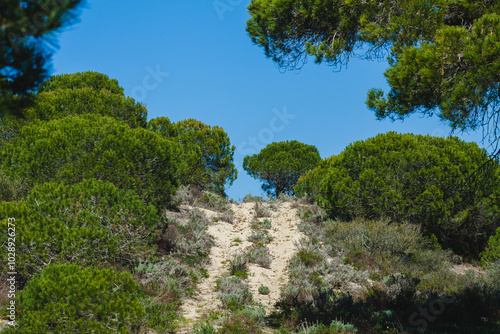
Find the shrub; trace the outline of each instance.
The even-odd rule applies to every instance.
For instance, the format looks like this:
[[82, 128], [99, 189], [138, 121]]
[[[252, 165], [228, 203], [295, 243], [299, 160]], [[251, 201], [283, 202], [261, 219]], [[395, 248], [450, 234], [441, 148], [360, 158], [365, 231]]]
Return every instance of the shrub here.
[[374, 264], [384, 272], [404, 272], [423, 273], [450, 266], [451, 257], [449, 252], [445, 252], [430, 238], [423, 238], [418, 227], [412, 224], [404, 224], [390, 223], [386, 220], [371, 220], [357, 219], [350, 222], [328, 221], [324, 223], [326, 242], [341, 250], [349, 251], [354, 250], [366, 253], [372, 260], [365, 256], [362, 262], [370, 266]]
[[[133, 192], [119, 189], [110, 183], [90, 179], [73, 185], [49, 183], [35, 187], [28, 195], [26, 199], [16, 203], [0, 203], [0, 226], [6, 230], [9, 217], [15, 217], [17, 236], [17, 264], [21, 275], [26, 279], [41, 271], [49, 263], [69, 262], [88, 265], [128, 265], [148, 258], [154, 251], [152, 233], [159, 221], [155, 208], [144, 203]], [[6, 242], [7, 235], [0, 236], [1, 242]]]
[[[90, 332], [107, 333], [130, 333], [138, 330], [142, 322], [142, 318], [145, 314], [144, 308], [138, 302], [139, 287], [128, 272], [117, 272], [111, 269], [83, 268], [69, 264], [52, 265], [45, 268], [41, 274], [33, 278], [20, 293], [18, 299], [18, 326], [12, 327], [12, 332], [19, 333], [86, 333]], [[8, 328], [7, 333], [11, 332]]]
[[239, 313], [231, 316], [225, 320], [218, 332], [220, 334], [259, 334], [263, 332], [259, 327], [259, 325], [257, 321], [251, 317], [243, 313]]
[[320, 254], [314, 252], [310, 250], [304, 249], [300, 249], [297, 255], [301, 262], [307, 267], [312, 267], [316, 265], [322, 261], [323, 259]]
[[17, 177], [7, 177], [0, 169], [0, 202], [16, 201], [21, 199], [26, 195], [29, 190], [29, 186], [25, 180]]
[[304, 144], [297, 141], [287, 141], [285, 142], [275, 142], [268, 145], [257, 154], [244, 157], [243, 167], [252, 177], [263, 181], [262, 189], [269, 194], [278, 198], [281, 194], [294, 195], [293, 189], [299, 178], [317, 165], [321, 159], [318, 151], [315, 146]]
[[215, 192], [220, 195], [224, 195], [225, 187], [226, 184], [231, 185], [237, 176], [237, 170], [234, 164], [234, 155], [235, 147], [231, 145], [230, 140], [225, 131], [219, 126], [210, 126], [200, 121], [193, 119], [185, 120], [172, 124], [166, 117], [160, 117], [162, 118], [149, 120], [148, 128], [153, 131], [158, 133], [165, 138], [179, 143], [184, 147], [183, 160], [187, 163], [187, 168], [181, 176], [182, 184], [188, 185], [192, 185], [202, 190], [207, 190]]
[[17, 137], [6, 145], [0, 153], [3, 171], [9, 176], [16, 175], [27, 180], [30, 185], [40, 184], [49, 181], [76, 183], [88, 177], [111, 182], [120, 188], [134, 190], [141, 198], [147, 202], [162, 206], [169, 202], [178, 184], [178, 176], [182, 163], [180, 159], [180, 146], [142, 128], [131, 129], [125, 124], [112, 118], [95, 115], [84, 115], [82, 116], [72, 116], [47, 122], [37, 122], [24, 126]]
[[194, 323], [193, 329], [191, 332], [191, 334], [214, 334], [216, 333], [215, 328], [211, 325], [207, 323], [203, 324], [204, 323], [196, 323], [195, 325]]
[[258, 201], [256, 202], [255, 203], [254, 210], [256, 219], [257, 218], [266, 217], [270, 217], [271, 215], [271, 214], [270, 210], [266, 207], [265, 208], [264, 204]]
[[271, 292], [270, 291], [269, 287], [265, 286], [261, 286], [258, 288], [258, 292], [263, 295], [267, 295]]
[[118, 85], [118, 81], [100, 73], [90, 71], [81, 73], [57, 75], [50, 78], [43, 83], [38, 90], [32, 107], [28, 108], [25, 113], [26, 119], [47, 121], [71, 116], [91, 113], [103, 116], [108, 116], [124, 122], [133, 128], [145, 127], [147, 122], [147, 110], [145, 106], [131, 98], [124, 95], [123, 88]]
[[231, 277], [224, 277], [217, 279], [216, 284], [216, 289], [218, 292], [218, 296], [222, 303], [225, 308], [232, 310], [240, 310], [252, 302], [252, 295], [249, 289], [248, 284], [246, 284], [238, 277], [233, 276]]
[[269, 234], [267, 230], [252, 230], [251, 236], [249, 237], [249, 241], [250, 241], [256, 244], [267, 244], [271, 242], [272, 241], [272, 237]]
[[254, 263], [264, 268], [268, 268], [269, 270], [272, 261], [268, 248], [262, 246], [254, 245], [247, 248], [245, 256], [249, 263]]
[[488, 250], [482, 253], [481, 254], [481, 259], [484, 266], [487, 266], [492, 263], [496, 261], [500, 261], [500, 229], [499, 227], [496, 231], [496, 235], [491, 236], [489, 239], [488, 246]]
[[445, 138], [388, 132], [366, 140], [350, 144], [341, 154], [330, 161], [327, 165], [328, 172], [321, 182], [320, 200], [330, 217], [347, 221], [360, 217], [375, 219], [385, 216], [394, 222], [408, 222], [421, 226], [424, 234], [429, 235], [435, 234], [441, 244], [445, 247], [449, 247], [463, 255], [476, 256], [486, 247], [487, 236], [493, 234], [495, 229], [500, 226], [497, 194], [500, 184], [498, 160], [489, 160], [487, 152], [474, 143], [467, 143], [455, 137]]
[[247, 265], [248, 261], [246, 256], [243, 254], [238, 254], [234, 256], [234, 257], [230, 262], [230, 274], [232, 275], [239, 276], [243, 278], [247, 278], [248, 276], [247, 274], [248, 270]]
[[263, 229], [269, 229], [273, 226], [271, 226], [271, 222], [267, 219], [262, 220], [264, 221], [260, 221], [256, 219], [253, 219], [251, 223], [251, 228], [254, 229], [258, 230]]

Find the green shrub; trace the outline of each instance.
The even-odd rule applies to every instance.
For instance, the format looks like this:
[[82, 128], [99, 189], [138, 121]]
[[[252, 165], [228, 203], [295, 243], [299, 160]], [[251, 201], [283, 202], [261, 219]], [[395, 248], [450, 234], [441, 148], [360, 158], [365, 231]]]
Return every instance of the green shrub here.
[[241, 310], [252, 302], [252, 295], [249, 289], [249, 285], [245, 283], [238, 277], [232, 276], [230, 277], [224, 277], [217, 279], [216, 284], [216, 289], [218, 292], [218, 296], [222, 303], [225, 308], [232, 310]]
[[360, 264], [364, 268], [374, 265], [385, 273], [402, 272], [422, 273], [437, 270], [441, 267], [449, 267], [451, 259], [450, 253], [442, 251], [432, 238], [423, 238], [417, 225], [409, 224], [390, 223], [386, 220], [371, 220], [357, 219], [350, 222], [328, 221], [324, 223], [325, 233], [325, 242], [334, 246], [339, 250], [349, 251], [356, 250], [370, 256], [358, 259], [353, 253], [354, 263], [362, 260]]
[[375, 219], [385, 216], [394, 222], [408, 222], [421, 226], [424, 234], [429, 235], [435, 234], [439, 241], [445, 248], [449, 247], [463, 255], [476, 256], [485, 248], [488, 235], [492, 235], [500, 223], [497, 195], [500, 183], [498, 161], [489, 159], [487, 152], [474, 143], [467, 143], [455, 137], [446, 138], [388, 132], [366, 140], [352, 143], [338, 156], [325, 165], [328, 171], [322, 178], [319, 197], [330, 217], [347, 221], [360, 217]]
[[255, 203], [254, 210], [256, 219], [257, 218], [266, 217], [270, 217], [271, 215], [271, 211], [262, 203], [258, 201]]
[[199, 189], [212, 191], [220, 195], [224, 195], [225, 185], [231, 185], [237, 176], [237, 170], [234, 164], [234, 155], [235, 147], [231, 145], [230, 140], [225, 131], [219, 126], [210, 126], [200, 121], [193, 119], [182, 120], [176, 123], [171, 123], [166, 117], [161, 117], [157, 119], [151, 119], [148, 124], [149, 129], [172, 141], [180, 143], [183, 147], [182, 160], [186, 162], [187, 167], [180, 176], [182, 184], [187, 185], [193, 185]]
[[194, 323], [193, 329], [191, 332], [191, 334], [214, 334], [216, 333], [215, 328], [211, 325], [207, 323], [206, 324], [200, 323], [196, 323], [195, 325]]
[[488, 250], [482, 253], [481, 254], [481, 259], [484, 266], [487, 266], [493, 262], [498, 261], [500, 261], [500, 229], [499, 227], [496, 231], [496, 235], [491, 236], [489, 239], [488, 246]]
[[264, 244], [262, 245], [268, 244], [273, 240], [271, 236], [269, 234], [267, 230], [252, 230], [252, 232], [248, 240], [256, 244]]
[[303, 264], [307, 267], [312, 267], [316, 265], [322, 261], [323, 259], [320, 254], [318, 254], [312, 251], [304, 249], [301, 249], [297, 254], [298, 257]]
[[16, 201], [22, 199], [26, 195], [29, 190], [29, 186], [28, 186], [26, 181], [20, 178], [16, 177], [7, 177], [0, 169], [0, 202]]
[[275, 142], [268, 145], [257, 154], [245, 157], [243, 163], [244, 170], [255, 179], [259, 179], [263, 182], [262, 189], [270, 195], [278, 198], [281, 194], [288, 195], [293, 195], [295, 186], [299, 178], [317, 165], [321, 160], [318, 150], [315, 146], [309, 145], [293, 140], [294, 141]]
[[[87, 265], [128, 265], [149, 257], [154, 251], [152, 233], [159, 221], [155, 208], [144, 203], [131, 191], [120, 190], [110, 183], [90, 179], [73, 185], [49, 183], [35, 187], [28, 195], [26, 199], [16, 203], [4, 202], [0, 204], [0, 227], [7, 231], [8, 217], [14, 217], [16, 226], [17, 264], [21, 275], [26, 279], [41, 271], [49, 263], [69, 262]], [[0, 236], [1, 243], [6, 242], [7, 235]]]
[[254, 263], [264, 268], [268, 268], [269, 270], [272, 261], [271, 257], [269, 253], [269, 249], [266, 247], [261, 246], [257, 245], [254, 245], [247, 248], [245, 256], [249, 263]]
[[238, 313], [231, 316], [225, 320], [218, 332], [218, 334], [258, 334], [262, 333], [262, 332], [257, 321], [251, 317], [243, 313]]
[[207, 229], [209, 222], [205, 215], [200, 211], [196, 209], [188, 213], [181, 222], [174, 219], [168, 221], [164, 233], [160, 235], [160, 245], [162, 250], [168, 253], [177, 255], [190, 265], [195, 265], [200, 263], [207, 257], [210, 252], [211, 247], [215, 244], [213, 237], [207, 234]]
[[265, 219], [262, 221], [260, 221], [256, 219], [253, 219], [251, 223], [251, 228], [254, 229], [258, 230], [263, 229], [269, 229], [272, 227], [271, 223], [269, 219]]
[[271, 292], [270, 291], [269, 287], [265, 286], [261, 286], [258, 288], [258, 292], [263, 295], [267, 295]]
[[98, 72], [88, 72], [58, 75], [50, 78], [43, 83], [38, 90], [32, 106], [25, 111], [26, 119], [47, 121], [82, 114], [94, 114], [111, 117], [124, 122], [133, 128], [145, 127], [147, 122], [147, 110], [145, 106], [131, 98], [124, 95], [123, 88], [119, 86], [118, 81]]
[[248, 261], [247, 257], [243, 254], [238, 254], [234, 256], [234, 257], [230, 262], [230, 274], [235, 276], [239, 276], [243, 278], [247, 278], [248, 267], [247, 266]]
[[18, 299], [18, 326], [6, 331], [18, 334], [25, 333], [87, 333], [91, 332], [100, 333], [135, 333], [140, 327], [145, 311], [138, 301], [139, 287], [128, 272], [117, 272], [111, 269], [83, 268], [69, 264], [62, 265], [52, 265], [45, 268], [41, 274], [33, 278], [20, 293]]
[[161, 206], [168, 203], [178, 184], [178, 175], [182, 165], [179, 145], [167, 140], [152, 132], [141, 128], [131, 129], [125, 124], [112, 118], [89, 114], [80, 116], [72, 116], [47, 122], [37, 122], [24, 126], [17, 137], [4, 146], [0, 154], [2, 169], [8, 176], [17, 175], [32, 185], [39, 184], [49, 181], [76, 183], [89, 177], [111, 182], [120, 188], [134, 190], [144, 201]]

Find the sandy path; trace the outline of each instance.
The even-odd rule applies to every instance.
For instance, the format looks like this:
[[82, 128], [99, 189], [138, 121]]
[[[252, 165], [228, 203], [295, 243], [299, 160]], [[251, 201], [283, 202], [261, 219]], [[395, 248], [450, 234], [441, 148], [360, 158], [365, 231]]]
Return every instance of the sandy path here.
[[[252, 244], [248, 239], [251, 234], [251, 224], [254, 214], [254, 203], [232, 203], [231, 208], [235, 214], [234, 224], [221, 221], [212, 224], [208, 229], [208, 233], [214, 237], [216, 245], [211, 249], [210, 258], [211, 264], [207, 269], [210, 277], [200, 283], [195, 298], [186, 300], [182, 308], [184, 318], [191, 324], [199, 320], [211, 310], [216, 310], [220, 305], [215, 288], [216, 279], [228, 273], [229, 262], [235, 254], [239, 253]], [[289, 260], [296, 252], [294, 242], [305, 236], [298, 229], [299, 219], [297, 215], [297, 209], [292, 208], [291, 203], [286, 202], [278, 204], [278, 209], [273, 211], [271, 217], [268, 217], [272, 226], [269, 232], [273, 239], [267, 246], [273, 259], [269, 270], [253, 264], [249, 264], [249, 278], [246, 280], [256, 301], [261, 302], [265, 307], [268, 314], [280, 295], [280, 289], [285, 286], [288, 280], [287, 265]], [[262, 285], [268, 286], [270, 290], [270, 295], [262, 295], [258, 293], [258, 288]], [[218, 215], [214, 212], [207, 210], [203, 210], [209, 219]], [[233, 241], [237, 238], [241, 239], [240, 243]]]

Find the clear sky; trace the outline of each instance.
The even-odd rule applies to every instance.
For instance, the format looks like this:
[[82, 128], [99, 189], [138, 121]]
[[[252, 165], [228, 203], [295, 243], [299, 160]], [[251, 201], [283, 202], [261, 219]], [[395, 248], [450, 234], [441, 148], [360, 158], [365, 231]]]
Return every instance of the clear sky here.
[[[146, 104], [149, 118], [165, 116], [174, 121], [192, 118], [223, 127], [236, 147], [235, 162], [239, 171], [239, 177], [227, 191], [228, 196], [237, 200], [247, 194], [262, 195], [259, 182], [249, 177], [241, 167], [244, 155], [256, 153], [272, 141], [296, 140], [317, 146], [323, 158], [339, 153], [351, 142], [368, 138], [387, 131], [444, 136], [450, 135], [450, 128], [435, 117], [427, 119], [415, 114], [403, 122], [378, 121], [364, 103], [369, 88], [388, 88], [383, 73], [388, 65], [384, 62], [355, 60], [339, 72], [325, 65], [317, 65], [311, 60], [301, 70], [282, 73], [264, 54], [262, 49], [253, 45], [245, 30], [248, 0], [148, 0], [144, 1], [120, 0], [89, 0], [80, 15], [80, 22], [66, 29], [58, 35], [59, 47], [53, 58], [54, 74], [72, 73], [86, 71], [98, 71], [118, 80], [126, 94]], [[480, 142], [481, 133], [460, 136], [463, 140]]]

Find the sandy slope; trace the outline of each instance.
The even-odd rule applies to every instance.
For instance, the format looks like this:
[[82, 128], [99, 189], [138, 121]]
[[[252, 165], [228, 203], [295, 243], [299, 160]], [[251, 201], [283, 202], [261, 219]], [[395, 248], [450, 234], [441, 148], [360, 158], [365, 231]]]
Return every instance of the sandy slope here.
[[[235, 203], [231, 207], [236, 216], [233, 224], [221, 221], [214, 223], [208, 228], [208, 233], [214, 237], [216, 245], [212, 249], [210, 255], [211, 264], [207, 269], [210, 276], [198, 285], [198, 290], [195, 297], [186, 301], [182, 308], [183, 314], [188, 323], [192, 323], [211, 311], [217, 309], [220, 305], [215, 288], [216, 279], [228, 273], [228, 263], [236, 253], [241, 252], [248, 246], [253, 244], [247, 240], [251, 233], [250, 224], [254, 215], [254, 203]], [[298, 229], [299, 219], [297, 215], [297, 209], [292, 208], [291, 203], [285, 202], [279, 204], [276, 210], [272, 211], [272, 215], [268, 218], [272, 225], [270, 231], [273, 241], [267, 246], [273, 259], [270, 270], [251, 264], [249, 266], [249, 276], [247, 280], [255, 300], [265, 305], [268, 313], [280, 296], [280, 289], [286, 285], [288, 279], [287, 272], [287, 262], [296, 252], [294, 243], [305, 236]], [[262, 295], [258, 293], [258, 288], [262, 285], [268, 286], [272, 292], [268, 295]], [[207, 210], [203, 210], [210, 219], [218, 214]], [[238, 237], [242, 242], [233, 242]]]

